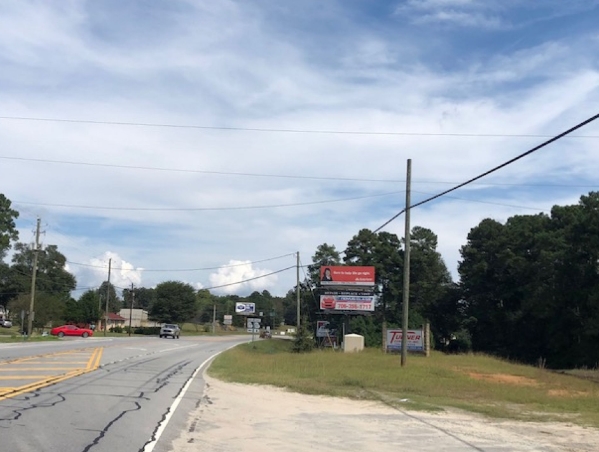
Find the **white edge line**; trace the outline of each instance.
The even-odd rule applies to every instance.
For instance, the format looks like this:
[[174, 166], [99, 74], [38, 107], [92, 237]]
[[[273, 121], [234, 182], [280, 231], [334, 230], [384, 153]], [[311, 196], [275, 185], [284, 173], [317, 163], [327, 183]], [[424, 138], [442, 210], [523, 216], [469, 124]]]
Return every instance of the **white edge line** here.
[[181, 401], [184, 397], [189, 387], [201, 369], [208, 363], [220, 354], [241, 344], [240, 342], [239, 344], [235, 344], [227, 348], [216, 353], [208, 358], [197, 367], [185, 384], [173, 403], [169, 408], [167, 413], [155, 433], [154, 439], [147, 443], [142, 450], [142, 452], [152, 452]]

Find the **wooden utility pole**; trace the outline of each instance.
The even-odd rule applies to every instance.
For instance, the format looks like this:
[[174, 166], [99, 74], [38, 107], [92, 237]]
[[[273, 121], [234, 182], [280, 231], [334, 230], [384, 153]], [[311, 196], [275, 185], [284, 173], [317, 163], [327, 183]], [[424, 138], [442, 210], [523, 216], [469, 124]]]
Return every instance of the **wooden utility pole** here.
[[131, 296], [130, 309], [129, 328], [129, 337], [131, 336], [132, 328], [132, 315], [134, 300], [134, 285], [135, 284], [131, 283]]
[[300, 254], [298, 250], [297, 254], [296, 275], [296, 280], [297, 284], [296, 289], [297, 313], [297, 330], [296, 334], [299, 334], [300, 322], [301, 309], [300, 308]]
[[213, 304], [213, 314], [212, 329], [212, 333], [215, 334], [216, 326], [216, 304]]
[[411, 159], [407, 159], [407, 165], [406, 188], [405, 228], [405, 247], [404, 260], [403, 289], [402, 318], [402, 334], [401, 357], [401, 365], [402, 367], [406, 365], [407, 357], [407, 344], [408, 326], [410, 273], [410, 242], [411, 238], [410, 233], [410, 214], [411, 192]]
[[104, 336], [108, 335], [107, 334], [109, 305], [110, 289], [111, 264], [111, 258], [109, 259], [108, 276], [108, 282], [106, 290], [105, 312], [105, 319]]
[[30, 309], [29, 310], [27, 330], [27, 336], [31, 337], [32, 333], [34, 314], [35, 295], [37, 270], [39, 249], [39, 244], [40, 228], [41, 220], [40, 218], [37, 219], [36, 236], [35, 243], [33, 251], [34, 252], [33, 263], [31, 289]]

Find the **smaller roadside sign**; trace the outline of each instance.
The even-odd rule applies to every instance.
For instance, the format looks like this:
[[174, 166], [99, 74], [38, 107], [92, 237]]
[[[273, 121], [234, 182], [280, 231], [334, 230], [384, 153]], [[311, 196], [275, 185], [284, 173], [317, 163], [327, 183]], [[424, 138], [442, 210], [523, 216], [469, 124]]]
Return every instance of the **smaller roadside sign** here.
[[261, 319], [252, 318], [248, 318], [247, 321], [247, 328], [250, 329], [255, 329], [260, 328]]
[[[412, 351], [424, 351], [424, 345], [423, 330], [420, 329], [407, 330], [407, 350]], [[402, 330], [396, 329], [387, 330], [387, 350], [399, 352], [402, 347]]]
[[317, 321], [317, 325], [316, 336], [318, 338], [324, 338], [328, 336], [329, 336], [330, 332], [329, 327], [328, 329], [329, 323], [328, 321]]

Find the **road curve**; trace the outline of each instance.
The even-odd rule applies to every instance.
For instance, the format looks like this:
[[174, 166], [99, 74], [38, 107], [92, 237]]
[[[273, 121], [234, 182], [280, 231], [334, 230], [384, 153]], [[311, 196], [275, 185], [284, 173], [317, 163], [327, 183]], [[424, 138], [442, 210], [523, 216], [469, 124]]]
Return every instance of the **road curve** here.
[[[29, 357], [47, 360], [68, 351], [77, 353], [102, 347], [102, 355], [97, 369], [28, 393], [24, 393], [0, 401], [0, 449], [13, 452], [38, 451], [49, 452], [126, 451], [163, 452], [172, 450], [172, 441], [179, 436], [191, 411], [198, 406], [203, 393], [204, 383], [198, 370], [214, 355], [236, 344], [247, 341], [247, 337], [188, 337], [177, 340], [152, 338], [108, 338], [65, 340], [59, 342], [0, 345], [0, 364], [6, 365], [4, 374], [10, 371], [11, 362], [22, 362]], [[18, 373], [24, 379], [26, 370]]]

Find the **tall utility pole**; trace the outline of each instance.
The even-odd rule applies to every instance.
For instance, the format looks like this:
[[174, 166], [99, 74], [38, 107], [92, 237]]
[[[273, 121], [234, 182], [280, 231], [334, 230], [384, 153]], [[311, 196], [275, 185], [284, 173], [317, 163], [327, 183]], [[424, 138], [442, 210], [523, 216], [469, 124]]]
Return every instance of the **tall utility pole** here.
[[212, 333], [215, 334], [216, 324], [216, 304], [213, 304], [213, 312], [212, 329]]
[[130, 308], [129, 327], [129, 337], [131, 336], [132, 326], [132, 315], [134, 300], [134, 286], [132, 282], [131, 285], [131, 297]]
[[407, 346], [408, 324], [409, 301], [410, 269], [410, 244], [411, 239], [410, 232], [410, 214], [411, 192], [411, 159], [407, 159], [407, 165], [406, 188], [405, 228], [405, 244], [404, 263], [403, 286], [402, 320], [402, 335], [401, 358], [401, 365], [402, 367], [406, 365], [407, 357]]
[[104, 336], [106, 336], [107, 335], [108, 317], [109, 301], [110, 293], [110, 287], [111, 265], [111, 258], [109, 259], [108, 276], [108, 282], [106, 290], [105, 311], [105, 317]]
[[31, 290], [31, 296], [29, 313], [28, 317], [27, 334], [28, 337], [31, 337], [33, 325], [35, 296], [37, 270], [39, 249], [39, 244], [40, 228], [41, 220], [40, 218], [37, 219], [36, 236], [34, 250], [32, 275]]
[[300, 304], [300, 254], [298, 250], [297, 255], [297, 262], [296, 267], [297, 271], [296, 275], [297, 283], [296, 290], [297, 312], [297, 333], [295, 334], [299, 333], [300, 323], [300, 317], [301, 313]]

